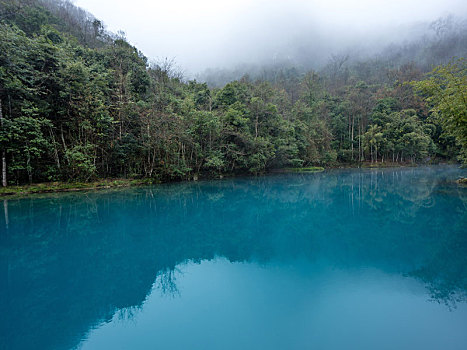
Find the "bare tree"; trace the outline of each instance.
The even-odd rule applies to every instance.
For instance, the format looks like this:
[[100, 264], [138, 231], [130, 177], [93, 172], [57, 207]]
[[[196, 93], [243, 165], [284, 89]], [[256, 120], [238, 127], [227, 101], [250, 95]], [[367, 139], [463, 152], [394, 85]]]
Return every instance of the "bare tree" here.
[[[7, 170], [6, 155], [6, 151], [4, 147], [2, 149], [2, 186], [5, 187], [7, 186]], [[4, 122], [3, 120], [2, 103], [0, 98], [0, 126], [2, 129], [3, 131]]]

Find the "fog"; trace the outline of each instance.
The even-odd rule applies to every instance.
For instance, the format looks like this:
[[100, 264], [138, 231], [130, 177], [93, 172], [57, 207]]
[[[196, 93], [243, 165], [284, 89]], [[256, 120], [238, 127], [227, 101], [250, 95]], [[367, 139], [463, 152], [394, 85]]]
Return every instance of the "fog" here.
[[75, 0], [74, 4], [87, 10], [104, 22], [109, 31], [124, 31], [128, 40], [151, 59], [174, 59], [187, 76], [193, 76], [209, 68], [228, 68], [243, 64], [270, 64], [276, 61], [287, 61], [312, 67], [322, 65], [331, 55], [349, 51], [354, 55], [375, 52], [393, 43], [400, 43], [423, 35], [429, 28], [429, 23], [437, 19], [452, 14], [463, 19], [467, 13], [467, 1], [463, 0], [361, 0], [355, 1], [333, 0], [291, 0], [287, 1], [271, 0], [238, 0], [234, 1], [190, 0], [152, 1], [148, 0]]

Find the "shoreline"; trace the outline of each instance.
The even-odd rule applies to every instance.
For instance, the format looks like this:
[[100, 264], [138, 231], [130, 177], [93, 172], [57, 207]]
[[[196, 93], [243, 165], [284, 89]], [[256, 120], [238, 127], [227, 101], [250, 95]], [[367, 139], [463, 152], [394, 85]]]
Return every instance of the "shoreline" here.
[[[244, 176], [247, 174], [221, 174], [216, 177], [198, 177], [190, 179], [166, 181], [162, 181], [154, 179], [127, 179], [121, 178], [101, 179], [90, 182], [49, 182], [14, 186], [0, 187], [0, 199], [6, 199], [21, 198], [31, 195], [51, 193], [71, 192], [94, 191], [113, 188], [134, 187], [139, 186], [175, 182], [190, 182], [208, 179], [220, 179], [240, 176]], [[425, 164], [376, 163], [370, 163], [368, 164], [360, 164], [359, 166], [348, 164], [342, 164], [325, 168], [321, 167], [288, 168], [272, 169], [260, 175], [287, 173], [315, 173], [333, 169], [367, 169], [413, 167], [417, 167]], [[467, 178], [462, 178], [453, 180], [460, 185], [467, 185]], [[247, 175], [255, 176], [252, 173]], [[442, 164], [451, 164], [449, 163], [439, 163]], [[439, 165], [437, 164], [428, 164], [431, 165]]]
[[0, 188], [0, 198], [4, 199], [21, 198], [30, 195], [53, 193], [70, 192], [93, 191], [112, 188], [133, 187], [158, 183], [152, 179], [102, 179], [95, 181], [86, 183], [80, 182], [56, 182], [40, 183], [28, 185], [15, 186], [11, 186]]

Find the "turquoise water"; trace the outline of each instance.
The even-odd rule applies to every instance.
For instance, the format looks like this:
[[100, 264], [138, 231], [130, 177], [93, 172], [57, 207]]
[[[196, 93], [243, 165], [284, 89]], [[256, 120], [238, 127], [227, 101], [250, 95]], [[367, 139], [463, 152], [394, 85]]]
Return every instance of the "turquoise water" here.
[[467, 349], [467, 189], [451, 181], [467, 173], [453, 166], [377, 170], [335, 170], [311, 174], [282, 174], [263, 177], [205, 181], [106, 191], [40, 196], [0, 202], [0, 349], [383, 349]]

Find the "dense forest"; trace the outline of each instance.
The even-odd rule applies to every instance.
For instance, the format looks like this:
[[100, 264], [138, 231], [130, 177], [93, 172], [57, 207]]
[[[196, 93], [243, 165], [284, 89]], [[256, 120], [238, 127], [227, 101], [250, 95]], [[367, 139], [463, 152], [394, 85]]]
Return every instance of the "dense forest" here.
[[467, 51], [467, 32], [442, 19], [432, 24], [436, 35], [428, 39], [392, 49], [385, 55], [355, 61], [344, 55], [334, 55], [325, 67], [317, 71], [292, 67], [266, 68], [258, 75], [247, 75], [219, 86], [186, 80], [169, 60], [153, 64], [121, 34], [106, 32], [102, 22], [68, 1], [52, 0], [0, 0], [0, 143], [5, 185], [44, 181], [87, 181], [98, 178], [149, 178], [160, 181], [245, 173], [257, 174], [285, 167], [359, 165], [370, 162], [411, 163], [467, 159], [467, 64], [464, 58]]

